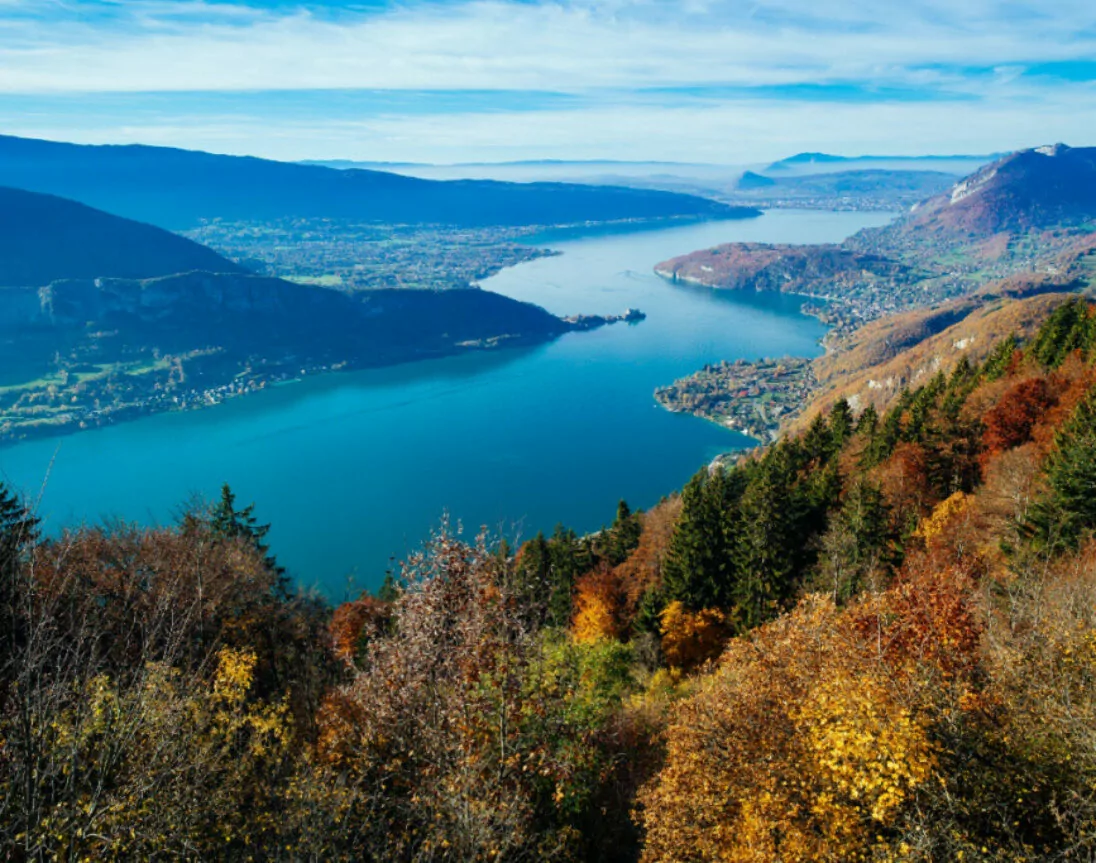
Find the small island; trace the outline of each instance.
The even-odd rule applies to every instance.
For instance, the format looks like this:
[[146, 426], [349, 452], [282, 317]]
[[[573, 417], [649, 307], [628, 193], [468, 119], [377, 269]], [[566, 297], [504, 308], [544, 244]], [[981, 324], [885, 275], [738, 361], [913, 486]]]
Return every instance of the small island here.
[[646, 319], [646, 314], [638, 309], [628, 308], [622, 315], [574, 315], [562, 318], [563, 322], [569, 325], [572, 330], [581, 331], [596, 329], [603, 326], [620, 322], [637, 323]]
[[786, 357], [748, 362], [743, 360], [710, 364], [694, 374], [655, 390], [655, 398], [662, 406], [673, 412], [690, 413], [765, 442], [775, 441], [782, 421], [795, 414], [808, 399], [816, 384], [811, 359]]

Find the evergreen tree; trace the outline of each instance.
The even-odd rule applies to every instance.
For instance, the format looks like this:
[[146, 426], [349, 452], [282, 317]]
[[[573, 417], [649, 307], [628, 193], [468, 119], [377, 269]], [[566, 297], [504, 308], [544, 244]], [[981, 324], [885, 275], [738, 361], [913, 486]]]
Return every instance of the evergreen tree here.
[[800, 448], [805, 461], [818, 463], [826, 461], [832, 453], [832, 436], [828, 419], [823, 413], [819, 413], [812, 420], [800, 444]]
[[23, 617], [22, 599], [24, 594], [20, 580], [24, 577], [25, 553], [38, 542], [40, 521], [33, 513], [25, 501], [0, 482], [0, 692], [8, 678], [9, 666], [23, 639], [22, 625]]
[[1044, 368], [1055, 369], [1075, 350], [1089, 351], [1096, 343], [1096, 320], [1090, 313], [1087, 301], [1078, 297], [1058, 307], [1041, 327], [1029, 346], [1028, 354], [1036, 359]]
[[1016, 352], [1019, 347], [1019, 341], [1014, 333], [999, 342], [994, 348], [983, 364], [980, 373], [983, 379], [989, 381], [996, 381], [1005, 375], [1011, 365]]
[[611, 566], [616, 566], [624, 562], [638, 545], [642, 529], [642, 524], [638, 513], [633, 513], [627, 503], [623, 499], [619, 501], [616, 515], [613, 525], [606, 533], [607, 542], [605, 544], [604, 553]]
[[1092, 388], [1056, 436], [1055, 448], [1047, 458], [1045, 470], [1049, 490], [1033, 509], [1029, 527], [1041, 544], [1051, 547], [1059, 546], [1076, 547], [1081, 538], [1096, 527], [1096, 388]]
[[739, 522], [733, 549], [733, 558], [736, 577], [734, 588], [734, 605], [739, 632], [752, 629], [774, 616], [793, 589], [792, 579], [795, 569], [796, 547], [804, 542], [804, 537], [796, 535], [792, 528], [792, 499], [789, 491], [793, 480], [786, 452], [778, 447], [762, 463], [761, 468], [751, 480], [741, 498]]
[[873, 572], [880, 571], [891, 563], [888, 548], [890, 539], [888, 525], [888, 511], [880, 489], [861, 478], [853, 484], [820, 542], [821, 553], [811, 586], [831, 594], [837, 602], [843, 603], [857, 595], [866, 585], [867, 580]]
[[552, 592], [551, 573], [552, 564], [549, 543], [541, 531], [534, 538], [523, 544], [514, 566], [511, 589], [532, 618], [541, 623], [546, 621]]
[[828, 425], [830, 440], [829, 454], [831, 458], [839, 453], [852, 435], [855, 424], [851, 408], [847, 400], [842, 398], [835, 404], [830, 413]]
[[874, 405], [870, 404], [861, 412], [856, 424], [856, 433], [870, 440], [877, 434], [880, 420], [878, 412]]
[[241, 509], [236, 509], [236, 497], [227, 482], [222, 487], [220, 500], [211, 510], [209, 516], [209, 526], [215, 538], [230, 540], [240, 539], [253, 546], [258, 553], [262, 555], [267, 566], [282, 577], [282, 587], [288, 590], [288, 581], [284, 577], [284, 570], [270, 553], [269, 547], [264, 540], [270, 529], [270, 524], [260, 525], [254, 515], [255, 503]]
[[979, 419], [965, 416], [963, 409], [970, 394], [979, 381], [978, 371], [963, 357], [949, 378], [946, 387], [937, 397], [937, 406], [929, 411], [923, 422], [920, 438], [926, 445], [928, 480], [938, 497], [945, 499], [957, 491], [970, 492], [981, 480], [979, 457], [982, 449], [983, 425]]
[[547, 621], [551, 626], [564, 627], [571, 621], [574, 587], [578, 578], [593, 569], [594, 559], [587, 541], [579, 539], [573, 531], [558, 524], [552, 537], [548, 542], [547, 601]]
[[663, 574], [664, 597], [667, 602], [679, 601], [693, 611], [729, 605], [733, 595], [734, 567], [731, 555], [731, 539], [736, 523], [736, 502], [741, 493], [743, 470], [737, 469], [730, 474], [720, 469], [710, 472], [706, 468], [693, 477], [682, 492], [682, 512], [671, 539]]

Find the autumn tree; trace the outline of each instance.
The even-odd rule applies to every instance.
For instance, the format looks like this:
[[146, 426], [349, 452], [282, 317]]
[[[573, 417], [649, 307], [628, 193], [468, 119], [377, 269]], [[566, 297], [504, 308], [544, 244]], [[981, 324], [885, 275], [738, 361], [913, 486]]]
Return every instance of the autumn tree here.
[[984, 427], [983, 442], [986, 450], [985, 458], [989, 458], [996, 454], [1020, 445], [1031, 439], [1032, 430], [1052, 402], [1046, 379], [1040, 376], [1018, 381], [1003, 394], [997, 404], [987, 412], [983, 418]]

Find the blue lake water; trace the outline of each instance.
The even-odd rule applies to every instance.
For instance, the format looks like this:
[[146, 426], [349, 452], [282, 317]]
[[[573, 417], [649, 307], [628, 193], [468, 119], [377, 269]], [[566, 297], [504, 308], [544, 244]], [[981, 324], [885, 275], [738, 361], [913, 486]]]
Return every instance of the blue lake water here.
[[773, 211], [758, 219], [589, 236], [547, 235], [535, 241], [564, 253], [505, 270], [483, 286], [559, 313], [618, 313], [635, 306], [649, 315], [642, 323], [571, 334], [541, 347], [472, 354], [382, 369], [317, 377], [195, 412], [158, 415], [114, 427], [0, 449], [0, 474], [38, 500], [49, 529], [114, 517], [153, 525], [169, 523], [189, 496], [215, 497], [226, 480], [242, 503], [256, 502], [259, 520], [273, 523], [269, 540], [279, 559], [303, 585], [318, 587], [334, 599], [378, 584], [387, 568], [420, 544], [446, 511], [472, 534], [482, 525], [514, 541], [561, 522], [584, 532], [611, 521], [618, 498], [645, 508], [679, 487], [714, 455], [751, 444], [748, 439], [692, 417], [670, 414], [653, 402], [653, 389], [717, 360], [817, 354], [823, 327], [798, 311], [801, 300], [785, 296], [733, 294], [670, 284], [652, 274], [653, 265], [669, 257], [728, 241], [837, 242], [862, 227], [886, 223], [885, 214]]

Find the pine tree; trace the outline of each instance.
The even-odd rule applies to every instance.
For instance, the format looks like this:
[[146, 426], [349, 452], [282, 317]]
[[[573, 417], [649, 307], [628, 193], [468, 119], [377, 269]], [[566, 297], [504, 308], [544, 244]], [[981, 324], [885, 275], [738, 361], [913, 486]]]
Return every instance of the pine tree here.
[[[255, 503], [241, 509], [236, 509], [236, 497], [227, 482], [222, 487], [220, 500], [211, 510], [209, 516], [209, 526], [215, 538], [230, 540], [240, 539], [251, 545], [264, 559], [265, 564], [280, 576], [284, 576], [285, 570], [277, 562], [274, 556], [270, 554], [269, 547], [264, 540], [270, 529], [270, 524], [260, 525], [254, 515]], [[288, 588], [288, 581], [282, 578], [283, 588]]]
[[1005, 375], [1012, 363], [1019, 346], [1019, 341], [1014, 333], [999, 342], [994, 348], [981, 367], [980, 374], [985, 381], [996, 381]]
[[1075, 547], [1084, 534], [1096, 528], [1096, 388], [1092, 388], [1078, 406], [1069, 420], [1056, 435], [1055, 448], [1047, 458], [1045, 470], [1049, 490], [1033, 509], [1029, 527], [1039, 543], [1051, 547], [1060, 546]]
[[857, 595], [866, 585], [868, 579], [874, 571], [880, 571], [890, 563], [888, 552], [889, 534], [888, 511], [880, 489], [861, 478], [853, 484], [820, 541], [821, 553], [811, 586], [831, 594], [836, 602], [843, 603]]
[[1037, 360], [1044, 368], [1054, 369], [1061, 365], [1067, 356], [1075, 350], [1088, 351], [1096, 344], [1096, 319], [1090, 313], [1087, 301], [1078, 297], [1058, 307], [1042, 326], [1029, 346], [1028, 354]]
[[763, 462], [761, 468], [751, 480], [741, 499], [739, 523], [733, 550], [736, 577], [734, 593], [735, 623], [740, 632], [754, 628], [774, 616], [780, 609], [782, 603], [792, 592], [796, 550], [806, 539], [793, 531], [791, 486], [794, 480], [786, 453], [778, 447]]
[[27, 552], [39, 539], [40, 520], [35, 516], [26, 502], [0, 482], [0, 689], [8, 677], [9, 665], [23, 638], [21, 622], [23, 618], [22, 600], [24, 591], [20, 581], [24, 576], [25, 557]]
[[557, 524], [554, 534], [548, 542], [547, 605], [547, 621], [551, 626], [564, 627], [571, 621], [574, 587], [579, 577], [592, 569], [594, 562], [588, 543], [578, 538], [573, 531]]
[[731, 550], [731, 541], [736, 521], [736, 502], [741, 493], [743, 471], [735, 470], [729, 475], [720, 468], [710, 473], [705, 469], [693, 477], [682, 492], [682, 512], [672, 537], [663, 573], [663, 595], [666, 602], [679, 601], [687, 608], [694, 611], [730, 605], [735, 576]]
[[551, 574], [551, 560], [549, 544], [543, 533], [539, 531], [534, 538], [523, 544], [513, 567], [511, 590], [535, 622], [541, 625], [546, 620], [552, 591]]
[[611, 566], [616, 566], [624, 562], [638, 545], [642, 529], [642, 524], [638, 514], [632, 512], [626, 501], [619, 501], [615, 520], [611, 528], [606, 532], [605, 555]]
[[849, 402], [842, 398], [835, 404], [830, 413], [828, 423], [830, 441], [829, 454], [831, 458], [840, 452], [853, 433], [855, 423]]
[[812, 420], [800, 444], [806, 462], [823, 462], [828, 459], [832, 452], [832, 437], [830, 427], [826, 415], [819, 413]]

